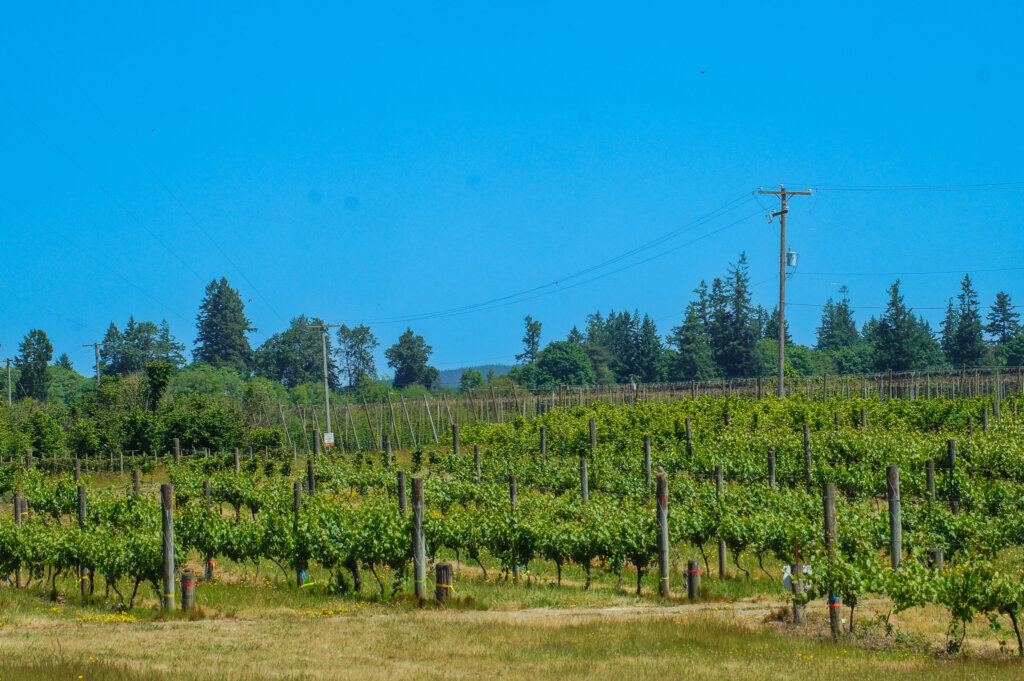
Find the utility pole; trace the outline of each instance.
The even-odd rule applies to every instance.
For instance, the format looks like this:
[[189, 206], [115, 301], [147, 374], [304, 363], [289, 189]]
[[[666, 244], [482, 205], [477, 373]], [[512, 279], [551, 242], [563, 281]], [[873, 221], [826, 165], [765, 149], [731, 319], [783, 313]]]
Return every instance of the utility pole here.
[[331, 419], [329, 395], [328, 368], [328, 363], [326, 345], [326, 336], [329, 329], [340, 326], [340, 324], [328, 324], [322, 322], [308, 326], [308, 328], [318, 328], [321, 332], [323, 367], [323, 383], [324, 389], [326, 429], [324, 433], [333, 433], [331, 429]]
[[780, 261], [778, 317], [779, 321], [778, 383], [777, 397], [784, 397], [785, 325], [785, 286], [786, 264], [786, 215], [788, 211], [788, 198], [794, 196], [811, 196], [811, 190], [803, 191], [788, 191], [781, 184], [779, 190], [766, 190], [759, 188], [757, 194], [767, 194], [779, 196], [780, 202], [780, 211], [771, 213], [771, 217], [780, 217]]
[[11, 373], [11, 366], [12, 358], [6, 358], [7, 378], [7, 394], [9, 407], [12, 406], [12, 396]]
[[96, 388], [98, 391], [100, 384], [101, 373], [100, 366], [100, 352], [99, 354], [100, 343], [95, 342], [90, 344], [83, 344], [83, 347], [92, 347], [95, 352], [95, 362], [96, 384]]

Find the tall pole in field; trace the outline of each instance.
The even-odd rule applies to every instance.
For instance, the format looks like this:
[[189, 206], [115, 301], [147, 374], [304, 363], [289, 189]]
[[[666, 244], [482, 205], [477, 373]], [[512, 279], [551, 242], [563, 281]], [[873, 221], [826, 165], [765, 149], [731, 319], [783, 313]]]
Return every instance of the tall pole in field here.
[[780, 261], [778, 319], [779, 323], [778, 381], [777, 393], [780, 398], [784, 396], [785, 326], [785, 285], [786, 263], [786, 215], [788, 211], [788, 198], [792, 196], [810, 196], [812, 191], [787, 191], [781, 184], [779, 190], [768, 190], [758, 189], [758, 194], [767, 194], [779, 196], [780, 202], [780, 211], [771, 213], [771, 217], [780, 217]]
[[7, 392], [8, 402], [9, 406], [12, 406], [12, 396], [11, 373], [11, 364], [12, 358], [6, 358], [7, 378]]
[[100, 355], [99, 351], [100, 343], [96, 342], [89, 344], [83, 344], [83, 347], [93, 347], [95, 354], [95, 363], [96, 383], [97, 391], [99, 388], [101, 375], [100, 364]]
[[323, 383], [324, 391], [326, 428], [325, 432], [332, 433], [331, 424], [331, 418], [329, 397], [328, 364], [326, 344], [327, 333], [329, 329], [340, 326], [340, 324], [328, 324], [321, 322], [308, 326], [308, 328], [317, 328], [321, 330], [322, 351], [323, 373]]

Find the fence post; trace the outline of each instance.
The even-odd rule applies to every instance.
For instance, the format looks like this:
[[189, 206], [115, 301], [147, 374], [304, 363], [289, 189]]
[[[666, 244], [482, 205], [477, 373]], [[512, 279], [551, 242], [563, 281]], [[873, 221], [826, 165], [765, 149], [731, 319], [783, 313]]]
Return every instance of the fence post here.
[[134, 467], [131, 472], [132, 484], [133, 496], [137, 498], [140, 496], [141, 489], [140, 476], [140, 470]]
[[173, 504], [174, 500], [173, 485], [164, 482], [160, 487], [161, 497], [162, 543], [163, 547], [162, 562], [162, 601], [164, 612], [168, 613], [174, 610], [175, 590], [175, 551], [173, 517]]
[[412, 529], [413, 551], [414, 583], [415, 596], [422, 601], [426, 598], [425, 542], [423, 525], [424, 513], [423, 477], [413, 477], [412, 486], [413, 525]]
[[[87, 509], [86, 489], [84, 485], [77, 485], [77, 520], [79, 529], [85, 529]], [[87, 567], [84, 563], [79, 563], [78, 569], [80, 593], [83, 597], [88, 595], [89, 589], [87, 583], [89, 581], [89, 571]]]
[[195, 594], [196, 580], [194, 574], [190, 571], [183, 571], [181, 578], [181, 593], [182, 611], [187, 612], [195, 610]]
[[934, 503], [936, 498], [935, 485], [935, 473], [934, 460], [929, 458], [926, 462], [926, 486], [928, 499], [929, 503]]
[[770, 489], [774, 489], [776, 484], [776, 455], [774, 450], [768, 450], [768, 485]]
[[651, 436], [648, 434], [644, 436], [644, 473], [645, 487], [647, 490], [647, 494], [649, 494], [651, 483]]
[[805, 623], [805, 604], [797, 601], [805, 594], [805, 587], [802, 579], [803, 571], [803, 567], [802, 563], [797, 562], [791, 565], [791, 590], [794, 597], [793, 606], [793, 621], [795, 625], [801, 625]]
[[691, 418], [686, 416], [685, 421], [686, 454], [688, 458], [691, 458], [693, 453], [692, 446], [692, 437]]
[[836, 429], [840, 429], [840, 414], [837, 410], [834, 413], [834, 425]]
[[944, 557], [942, 548], [932, 548], [927, 551], [929, 564], [935, 571], [940, 572], [944, 569]]
[[26, 448], [25, 453], [25, 464], [27, 469], [32, 469], [34, 464], [33, 461], [33, 450], [30, 448]]
[[314, 462], [312, 458], [307, 458], [307, 488], [310, 495], [314, 494], [316, 490], [315, 488], [316, 484], [314, 465]]
[[663, 473], [659, 473], [657, 480], [657, 508], [658, 540], [657, 544], [658, 552], [659, 576], [659, 596], [666, 599], [670, 594], [669, 572], [669, 539], [668, 516], [668, 495], [667, 476]]
[[[834, 483], [825, 483], [824, 488], [823, 501], [824, 511], [825, 547], [830, 560], [835, 558], [837, 540], [836, 530], [835, 487]], [[830, 590], [828, 594], [827, 602], [832, 640], [838, 639], [841, 627], [841, 603], [836, 595]]]
[[78, 482], [80, 479], [81, 472], [80, 459], [76, 453], [74, 460], [73, 477], [74, 482]]
[[457, 457], [460, 453], [460, 438], [459, 427], [457, 423], [452, 423], [453, 453]]
[[481, 455], [479, 445], [474, 445], [474, 464], [476, 476], [476, 480], [477, 484], [480, 484], [482, 479], [481, 466]]
[[[19, 492], [15, 492], [14, 497], [14, 510], [13, 508], [15, 527], [22, 527], [22, 510], [23, 500], [22, 496]], [[16, 588], [21, 588], [21, 581], [20, 560], [15, 570], [15, 584]]]
[[581, 456], [579, 466], [580, 486], [581, 500], [585, 503], [589, 501], [589, 486], [587, 466], [587, 462], [585, 457]]
[[959, 510], [959, 493], [955, 478], [956, 458], [956, 442], [952, 439], [947, 440], [947, 466], [949, 473], [948, 493], [949, 497], [949, 506], [952, 513], [956, 514]]
[[234, 471], [236, 475], [240, 473], [240, 463], [239, 448], [234, 446], [233, 451], [233, 459]]
[[982, 411], [982, 428], [983, 432], [987, 432], [989, 424], [989, 407], [985, 404]]
[[968, 437], [973, 437], [973, 420], [972, 416], [967, 416], [967, 421]]
[[[726, 543], [720, 536], [717, 541], [718, 545], [718, 556], [719, 578], [724, 580], [727, 576], [726, 561]], [[720, 501], [723, 489], [724, 478], [722, 465], [715, 465], [715, 472], [716, 503]]]
[[398, 503], [400, 514], [404, 517], [407, 512], [406, 474], [404, 470], [399, 470], [397, 473], [397, 483]]
[[886, 470], [887, 490], [889, 513], [891, 566], [894, 571], [899, 569], [902, 556], [902, 532], [901, 505], [899, 481], [899, 467], [894, 464], [888, 466]]
[[867, 429], [867, 414], [865, 408], [860, 408], [860, 425], [861, 429]]
[[[297, 528], [302, 504], [302, 484], [298, 479], [293, 482], [293, 523]], [[296, 585], [301, 588], [305, 582], [306, 565], [301, 562], [297, 562], [294, 566], [296, 573]]]
[[809, 490], [812, 486], [812, 458], [810, 445], [809, 428], [808, 424], [803, 424], [803, 447], [804, 461], [806, 484]]
[[176, 466], [180, 463], [180, 442], [178, 437], [172, 439], [172, 443], [173, 461]]
[[690, 601], [696, 601], [700, 596], [700, 562], [695, 560], [689, 560], [687, 566], [687, 596]]
[[389, 468], [392, 464], [392, 448], [391, 435], [386, 433], [383, 437], [384, 443], [385, 465]]
[[[509, 491], [510, 507], [514, 515], [517, 506], [518, 496], [517, 479], [517, 475], [510, 475], [508, 479], [509, 485]], [[512, 572], [514, 582], [518, 582], [519, 571], [514, 551], [513, 549]]]
[[443, 562], [435, 564], [435, 574], [435, 597], [438, 604], [443, 604], [451, 598], [453, 590], [453, 567], [450, 563]]
[[592, 453], [596, 451], [597, 445], [597, 435], [596, 418], [592, 417], [589, 420], [589, 434], [590, 452]]

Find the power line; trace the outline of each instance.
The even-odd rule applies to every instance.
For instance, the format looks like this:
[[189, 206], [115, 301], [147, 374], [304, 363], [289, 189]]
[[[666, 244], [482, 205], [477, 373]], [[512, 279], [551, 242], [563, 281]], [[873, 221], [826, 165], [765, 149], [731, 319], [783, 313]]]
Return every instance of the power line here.
[[139, 216], [126, 206], [101, 182], [56, 141], [4, 92], [0, 90], [0, 96], [17, 112], [45, 139], [53, 146], [76, 168], [88, 178], [121, 210], [133, 220], [188, 270], [202, 281], [203, 277], [186, 261], [159, 236], [145, 224]]
[[129, 279], [77, 244], [65, 234], [51, 225], [44, 222], [23, 206], [18, 203], [5, 193], [0, 190], [0, 198], [2, 198], [24, 214], [38, 226], [55, 234], [63, 240], [71, 245], [82, 254], [98, 264], [112, 274], [137, 290], [151, 300], [157, 303], [184, 321], [189, 321], [186, 317], [170, 306], [154, 296], [146, 290]]
[[1006, 267], [1004, 268], [969, 268], [954, 270], [945, 270], [906, 272], [801, 272], [801, 275], [828, 276], [907, 276], [930, 275], [967, 274], [993, 272], [1018, 271], [1024, 270], [1024, 267]]
[[276, 316], [283, 321], [287, 321], [273, 306], [230, 256], [213, 237], [207, 228], [160, 176], [85, 89], [64, 66], [30, 26], [14, 9], [7, 0], [3, 0], [8, 8], [43, 50], [85, 98], [104, 121], [126, 146], [160, 186], [174, 201], [190, 220], [204, 235]]
[[811, 184], [810, 186], [819, 191], [862, 191], [885, 192], [945, 192], [968, 191], [985, 191], [1013, 189], [1017, 190], [1024, 189], [1024, 181], [1012, 181], [1008, 182], [959, 184], [933, 185], [831, 185]]
[[[638, 266], [670, 254], [730, 228], [761, 214], [757, 211], [693, 239], [635, 262], [567, 286], [559, 286], [562, 282], [576, 278], [585, 272], [589, 272], [621, 259], [619, 255], [598, 265], [592, 266], [563, 278], [513, 294], [475, 304], [405, 317], [396, 317], [373, 319], [347, 320], [353, 323], [364, 323], [387, 324], [429, 320], [500, 308], [528, 301], [569, 290], [604, 278]], [[719, 209], [691, 223], [688, 227], [692, 228], [703, 224], [732, 210], [742, 204], [738, 204], [723, 213], [719, 213]], [[557, 287], [553, 290], [543, 290]], [[675, 230], [678, 234], [683, 232]]]

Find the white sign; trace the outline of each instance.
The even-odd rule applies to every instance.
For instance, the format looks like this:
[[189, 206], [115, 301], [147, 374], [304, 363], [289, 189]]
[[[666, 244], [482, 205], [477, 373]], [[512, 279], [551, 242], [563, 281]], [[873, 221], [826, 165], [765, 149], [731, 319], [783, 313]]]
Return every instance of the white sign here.
[[334, 446], [335, 442], [334, 437], [334, 432], [325, 432], [324, 435], [324, 445], [329, 448]]

